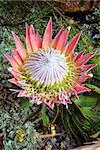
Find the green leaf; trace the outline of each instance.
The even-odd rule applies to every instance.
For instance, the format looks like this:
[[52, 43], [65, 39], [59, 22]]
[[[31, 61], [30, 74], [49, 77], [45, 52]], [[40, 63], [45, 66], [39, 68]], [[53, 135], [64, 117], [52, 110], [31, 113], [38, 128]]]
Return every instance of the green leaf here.
[[100, 94], [100, 88], [94, 85], [90, 84], [86, 84], [86, 86], [90, 88], [97, 93]]
[[33, 104], [29, 102], [31, 101], [28, 100], [24, 100], [22, 101], [20, 106], [22, 107], [20, 108], [27, 108], [32, 107]]
[[[100, 81], [100, 55], [96, 55], [93, 59], [92, 57], [91, 63], [96, 64], [96, 66], [92, 71], [95, 79], [99, 80]], [[99, 84], [100, 87], [100, 82]], [[99, 49], [100, 49], [100, 48], [99, 47]], [[96, 51], [96, 50], [95, 49], [95, 51]], [[97, 83], [97, 85], [98, 85], [98, 84]]]
[[[86, 132], [87, 130], [84, 126], [84, 121], [86, 124], [87, 120], [83, 115], [78, 107], [73, 103], [69, 108], [69, 109], [64, 108], [66, 107], [61, 107], [61, 112], [60, 110], [62, 122], [66, 130], [70, 136], [74, 137], [77, 141], [81, 143], [81, 142], [89, 140], [90, 137], [89, 136], [87, 132]], [[77, 115], [79, 112], [79, 116]]]
[[91, 96], [81, 96], [79, 99], [75, 100], [75, 103], [80, 106], [83, 107], [95, 107], [97, 103], [97, 97]]
[[46, 113], [46, 106], [44, 104], [41, 110], [41, 116], [43, 123], [44, 126], [48, 126], [49, 124], [49, 118]]
[[98, 132], [90, 136], [90, 137], [95, 138], [99, 137], [100, 135], [100, 131], [98, 131]]
[[88, 116], [92, 116], [93, 114], [93, 112], [92, 112], [90, 107], [82, 107], [81, 110], [84, 115]]

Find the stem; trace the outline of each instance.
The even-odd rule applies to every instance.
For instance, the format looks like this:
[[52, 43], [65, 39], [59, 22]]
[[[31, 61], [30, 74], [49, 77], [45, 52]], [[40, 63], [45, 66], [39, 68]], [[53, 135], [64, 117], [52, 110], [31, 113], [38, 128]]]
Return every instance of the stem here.
[[51, 124], [55, 124], [54, 123], [56, 120], [59, 114], [59, 108], [57, 104], [57, 110], [56, 115]]
[[48, 126], [49, 124], [49, 118], [46, 113], [46, 104], [43, 104], [41, 111], [41, 116], [44, 126]]
[[44, 103], [42, 107], [42, 110], [46, 110], [46, 104]]

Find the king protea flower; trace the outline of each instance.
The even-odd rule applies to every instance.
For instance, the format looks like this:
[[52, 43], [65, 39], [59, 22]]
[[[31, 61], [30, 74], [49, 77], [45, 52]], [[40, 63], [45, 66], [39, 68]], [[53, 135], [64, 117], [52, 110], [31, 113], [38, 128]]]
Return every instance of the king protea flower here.
[[52, 37], [52, 20], [50, 19], [47, 26], [44, 34], [43, 41], [42, 41], [40, 36], [37, 32], [36, 34], [32, 25], [31, 24], [30, 28], [28, 24], [26, 24], [26, 31], [25, 48], [17, 36], [14, 32], [12, 34], [15, 42], [16, 48], [16, 49], [12, 48], [13, 57], [6, 54], [5, 55], [12, 67], [8, 69], [11, 73], [13, 76], [13, 78], [9, 80], [11, 82], [17, 85], [21, 88], [18, 95], [20, 97], [28, 97], [32, 103], [37, 103], [38, 105], [42, 103], [48, 104], [47, 105], [51, 108], [53, 108], [55, 103], [59, 104], [63, 104], [66, 105], [71, 104], [71, 100], [70, 99], [71, 95], [76, 95], [82, 92], [89, 91], [91, 90], [83, 85], [83, 84], [87, 79], [92, 77], [92, 74], [87, 74], [87, 72], [91, 70], [95, 65], [96, 64], [89, 64], [85, 65], [89, 59], [93, 57], [95, 53], [90, 53], [86, 54], [85, 55], [83, 51], [81, 52], [75, 53], [74, 50], [77, 44], [80, 37], [80, 33], [78, 33], [66, 44], [67, 38], [68, 40], [68, 35], [70, 31], [70, 27], [66, 28], [65, 30], [61, 29], [54, 38], [53, 40]]

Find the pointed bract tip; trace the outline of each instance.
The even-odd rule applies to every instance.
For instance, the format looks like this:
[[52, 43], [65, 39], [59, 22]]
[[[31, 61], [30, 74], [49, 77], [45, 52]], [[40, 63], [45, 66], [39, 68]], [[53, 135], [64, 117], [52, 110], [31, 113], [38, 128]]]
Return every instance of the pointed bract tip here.
[[52, 17], [50, 17], [48, 24], [52, 27]]
[[4, 54], [4, 55], [8, 60], [9, 55], [8, 54]]
[[14, 33], [15, 32], [11, 31], [12, 36], [14, 37]]
[[49, 21], [52, 21], [52, 17], [50, 17]]
[[34, 28], [32, 24], [30, 26], [30, 30], [34, 32]]
[[30, 28], [33, 28], [34, 29], [33, 25], [31, 23]]
[[27, 22], [25, 22], [25, 25], [28, 29], [29, 27], [29, 26]]
[[71, 27], [70, 25], [68, 28], [69, 32], [71, 28]]
[[92, 73], [91, 73], [89, 74], [88, 74], [92, 79], [93, 75]]
[[14, 31], [11, 31], [12, 35], [15, 36], [16, 35]]
[[14, 39], [18, 38], [14, 31], [11, 31], [12, 35]]
[[79, 38], [80, 38], [80, 37], [82, 33], [83, 32], [80, 32], [76, 34]]
[[34, 27], [31, 23], [30, 28], [31, 33], [35, 34], [35, 32]]
[[79, 39], [81, 35], [82, 35], [83, 31], [79, 31], [81, 32], [77, 33], [79, 35]]
[[13, 70], [12, 66], [11, 68], [10, 66], [7, 70], [10, 72]]
[[11, 31], [12, 35], [14, 32], [15, 31]]
[[84, 32], [81, 30], [80, 33], [81, 34]]

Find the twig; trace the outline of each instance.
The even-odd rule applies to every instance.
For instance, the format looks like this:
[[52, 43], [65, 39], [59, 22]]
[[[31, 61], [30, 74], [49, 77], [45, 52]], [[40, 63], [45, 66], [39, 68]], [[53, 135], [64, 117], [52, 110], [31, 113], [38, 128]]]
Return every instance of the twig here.
[[62, 135], [62, 133], [55, 133], [57, 134], [52, 134], [40, 135], [40, 138], [48, 138], [58, 136]]

